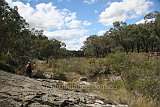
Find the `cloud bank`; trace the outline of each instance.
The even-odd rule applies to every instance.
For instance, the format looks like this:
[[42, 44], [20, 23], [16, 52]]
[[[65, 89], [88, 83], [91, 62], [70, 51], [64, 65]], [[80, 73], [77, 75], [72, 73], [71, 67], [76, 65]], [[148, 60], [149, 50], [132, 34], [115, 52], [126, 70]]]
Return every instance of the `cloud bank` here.
[[99, 16], [99, 22], [103, 24], [105, 26], [109, 26], [113, 24], [113, 22], [118, 21], [125, 21], [127, 19], [137, 18], [147, 13], [148, 13], [149, 8], [153, 3], [153, 2], [145, 0], [122, 0], [122, 2], [109, 2], [109, 7], [106, 8]]
[[[6, 0], [11, 7], [17, 6], [19, 14], [29, 23], [30, 27], [31, 28], [40, 29], [44, 30], [44, 34], [50, 39], [54, 38], [61, 41], [65, 41], [66, 44], [67, 45], [68, 45], [67, 43], [70, 45], [69, 48], [72, 49], [71, 47], [72, 39], [79, 37], [80, 38], [85, 35], [88, 31], [84, 28], [87, 26], [90, 26], [91, 24], [92, 23], [86, 20], [83, 21], [77, 20], [77, 14], [76, 12], [72, 12], [68, 9], [65, 8], [60, 10], [50, 2], [51, 3], [42, 3], [35, 5], [35, 8], [31, 7], [30, 3], [27, 3], [25, 4], [19, 1], [14, 2], [11, 0]], [[66, 42], [66, 41], [70, 39], [70, 42], [69, 42]], [[80, 46], [78, 46], [76, 50], [79, 49]], [[62, 2], [62, 0], [59, 0], [59, 2]], [[81, 40], [78, 41], [81, 43]], [[75, 50], [75, 45], [74, 48]]]

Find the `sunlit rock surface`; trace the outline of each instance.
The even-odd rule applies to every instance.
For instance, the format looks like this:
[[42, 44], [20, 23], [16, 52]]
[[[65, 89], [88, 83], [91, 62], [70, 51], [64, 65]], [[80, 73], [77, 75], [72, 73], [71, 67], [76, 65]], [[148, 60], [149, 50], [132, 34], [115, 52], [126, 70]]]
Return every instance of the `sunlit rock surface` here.
[[57, 82], [53, 80], [37, 79], [29, 78], [27, 77], [14, 74], [5, 72], [4, 71], [0, 71], [0, 107], [95, 107], [99, 106], [98, 107], [110, 105], [111, 106], [118, 107], [118, 106], [115, 101], [111, 101], [108, 99], [104, 99], [92, 94], [87, 93], [83, 92], [77, 92], [69, 90], [64, 90], [57, 88], [56, 87]]

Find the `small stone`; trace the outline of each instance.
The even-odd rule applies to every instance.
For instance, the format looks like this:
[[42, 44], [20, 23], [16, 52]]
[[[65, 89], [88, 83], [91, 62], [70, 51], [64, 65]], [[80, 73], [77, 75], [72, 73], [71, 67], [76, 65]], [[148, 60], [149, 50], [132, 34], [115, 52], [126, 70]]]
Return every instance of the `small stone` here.
[[104, 102], [100, 100], [95, 100], [95, 103], [102, 104], [104, 104]]
[[87, 81], [88, 80], [87, 77], [80, 77], [79, 81]]

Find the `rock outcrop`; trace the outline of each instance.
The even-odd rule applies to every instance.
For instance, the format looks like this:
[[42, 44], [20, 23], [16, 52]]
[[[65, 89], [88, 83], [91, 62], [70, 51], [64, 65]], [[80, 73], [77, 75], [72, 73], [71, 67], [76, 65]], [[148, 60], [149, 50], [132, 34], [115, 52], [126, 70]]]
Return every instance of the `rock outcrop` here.
[[70, 90], [64, 90], [57, 88], [56, 87], [56, 82], [52, 81], [54, 80], [36, 79], [26, 77], [1, 71], [0, 72], [0, 107], [98, 107], [104, 105], [110, 105], [112, 107], [113, 104], [116, 105], [116, 103], [110, 100], [104, 99], [92, 94], [87, 93], [83, 92], [75, 92]]
[[44, 72], [40, 70], [35, 70], [37, 69], [33, 70], [32, 75], [33, 78], [48, 79], [60, 80], [67, 81], [67, 79], [66, 74], [62, 73], [57, 74], [52, 72]]

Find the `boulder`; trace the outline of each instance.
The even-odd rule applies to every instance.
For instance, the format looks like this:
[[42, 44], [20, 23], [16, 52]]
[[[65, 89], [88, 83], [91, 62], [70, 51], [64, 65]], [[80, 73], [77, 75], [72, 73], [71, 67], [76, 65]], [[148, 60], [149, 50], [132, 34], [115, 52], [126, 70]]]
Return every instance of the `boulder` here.
[[95, 100], [95, 103], [102, 104], [104, 104], [104, 102], [100, 100]]
[[45, 76], [43, 71], [39, 70], [33, 70], [32, 73], [32, 77], [38, 79], [38, 78], [43, 79], [47, 79], [46, 76]]
[[79, 84], [80, 85], [90, 86], [92, 84], [90, 83], [85, 81], [82, 81], [78, 82]]
[[66, 74], [62, 73], [57, 74], [59, 73], [48, 72], [44, 72], [40, 70], [33, 70], [32, 75], [33, 78], [48, 79], [60, 80], [67, 81], [67, 79]]
[[80, 77], [79, 81], [87, 81], [88, 80], [87, 77]]

